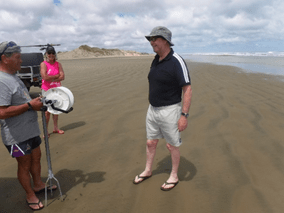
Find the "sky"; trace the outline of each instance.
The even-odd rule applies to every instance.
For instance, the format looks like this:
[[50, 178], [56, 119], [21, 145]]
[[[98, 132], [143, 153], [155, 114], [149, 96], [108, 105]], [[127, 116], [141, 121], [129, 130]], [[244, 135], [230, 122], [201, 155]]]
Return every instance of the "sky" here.
[[[62, 46], [56, 47], [56, 51], [70, 51], [82, 45], [87, 45], [93, 47], [112, 49], [134, 50], [140, 52], [154, 53], [149, 43], [144, 36], [149, 35], [152, 29], [157, 26], [166, 26], [173, 34], [172, 41], [175, 45], [174, 50], [179, 53], [245, 52], [284, 52], [284, 0], [278, 0], [163, 0], [54, 0], [0, 0], [0, 41], [14, 41], [20, 45], [28, 45], [54, 43]], [[32, 48], [22, 48], [23, 52], [29, 52]]]

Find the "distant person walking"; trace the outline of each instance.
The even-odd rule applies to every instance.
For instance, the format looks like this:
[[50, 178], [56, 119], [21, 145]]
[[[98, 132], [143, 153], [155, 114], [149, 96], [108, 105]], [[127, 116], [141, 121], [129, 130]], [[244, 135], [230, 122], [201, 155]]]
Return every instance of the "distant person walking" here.
[[[56, 52], [53, 46], [49, 45], [48, 45], [46, 49], [46, 54], [45, 52], [46, 60], [47, 61], [43, 61], [40, 66], [40, 71], [42, 78], [42, 95], [44, 96], [46, 91], [52, 88], [58, 87], [61, 86], [61, 81], [63, 81], [65, 77], [63, 69], [61, 63], [57, 62], [56, 59]], [[53, 115], [53, 121], [54, 125], [53, 132], [54, 133], [64, 134], [64, 131], [59, 129], [58, 124], [58, 115]], [[46, 116], [47, 128], [50, 118], [50, 114], [47, 110], [46, 112]], [[48, 136], [50, 135], [49, 133]]]
[[[0, 119], [2, 140], [4, 144], [13, 158], [16, 158], [18, 165], [18, 179], [26, 193], [26, 200], [29, 207], [33, 210], [38, 210], [44, 207], [40, 200], [36, 197], [35, 193], [43, 192], [45, 189], [45, 183], [42, 182], [41, 177], [41, 166], [40, 162], [41, 156], [40, 143], [41, 145], [40, 131], [37, 119], [37, 111], [39, 111], [43, 105], [40, 98], [31, 99], [28, 90], [16, 74], [17, 71], [21, 69], [21, 49], [15, 42], [2, 42], [0, 46]], [[31, 176], [33, 180], [34, 186], [33, 188], [31, 184]], [[51, 189], [55, 189], [58, 187], [54, 185]]]
[[172, 32], [165, 27], [159, 26], [153, 29], [149, 35], [145, 37], [149, 40], [154, 52], [157, 53], [151, 65], [150, 71], [148, 75], [149, 85], [149, 100], [150, 104], [148, 110], [146, 118], [146, 124], [147, 136], [146, 151], [147, 157], [145, 170], [139, 175], [137, 175], [133, 181], [134, 184], [138, 184], [152, 176], [152, 166], [158, 142], [160, 138], [165, 138], [167, 142], [167, 147], [171, 154], [172, 164], [172, 170], [168, 179], [161, 187], [161, 190], [168, 191], [174, 188], [179, 183], [178, 170], [180, 159], [180, 155], [179, 146], [182, 144], [180, 132], [186, 130], [188, 123], [187, 119], [192, 97], [191, 81], [188, 69], [184, 61], [171, 47], [171, 46], [175, 45], [171, 42]]

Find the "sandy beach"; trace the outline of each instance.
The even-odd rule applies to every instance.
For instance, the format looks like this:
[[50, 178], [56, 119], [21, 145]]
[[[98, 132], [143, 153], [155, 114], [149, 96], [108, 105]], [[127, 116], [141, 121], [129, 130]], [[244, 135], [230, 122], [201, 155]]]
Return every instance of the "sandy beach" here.
[[[53, 172], [55, 177], [59, 180], [63, 194], [64, 202], [59, 199], [59, 190], [55, 191], [55, 197], [48, 196], [48, 205], [41, 212], [52, 212], [68, 213], [72, 212], [117, 213], [183, 213], [187, 212], [198, 213], [282, 213], [284, 208], [284, 106], [284, 83], [275, 76], [245, 73], [234, 67], [191, 62], [187, 61], [192, 81], [193, 95], [188, 128], [182, 133], [181, 160], [179, 171], [180, 182], [174, 190], [166, 192], [160, 190], [160, 186], [167, 180], [171, 167], [171, 158], [164, 139], [159, 142], [153, 168], [153, 176], [142, 184], [134, 185], [132, 179], [144, 169], [146, 157], [146, 141], [145, 118], [148, 105], [148, 83], [147, 76], [153, 56], [142, 56], [140, 57], [111, 57], [87, 59], [61, 60], [66, 77], [62, 84], [73, 92], [75, 99], [74, 110], [68, 114], [60, 114], [59, 119], [60, 127], [65, 131], [65, 135], [51, 134], [49, 139]], [[17, 162], [9, 154], [0, 140], [0, 213], [31, 212], [25, 201], [25, 194], [17, 179]], [[48, 175], [44, 141], [41, 146], [42, 154], [42, 175], [44, 183]], [[40, 88], [31, 88], [30, 95], [35, 98], [40, 92]], [[39, 123], [42, 130], [41, 111], [39, 114]], [[44, 204], [44, 193], [43, 193], [39, 197]], [[52, 132], [52, 125], [49, 125], [49, 132]]]

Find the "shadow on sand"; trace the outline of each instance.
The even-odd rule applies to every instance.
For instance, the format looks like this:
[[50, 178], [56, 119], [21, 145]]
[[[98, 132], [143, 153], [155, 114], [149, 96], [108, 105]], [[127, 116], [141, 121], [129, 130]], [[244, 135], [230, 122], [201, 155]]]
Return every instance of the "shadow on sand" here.
[[[17, 178], [0, 178], [0, 213], [4, 213], [19, 212], [23, 213], [28, 212], [32, 212], [26, 203], [25, 198], [26, 195]], [[67, 169], [63, 169], [54, 175], [59, 182], [62, 190], [63, 198], [66, 198], [66, 193], [74, 187], [79, 184], [83, 184], [83, 188], [90, 184], [103, 182], [105, 180], [104, 176], [107, 172], [93, 172], [85, 174], [80, 170], [76, 170], [72, 171]], [[59, 190], [54, 191], [52, 198], [49, 194], [48, 197], [49, 201], [48, 202], [50, 205], [50, 199], [53, 200], [60, 198]], [[36, 196], [44, 203], [45, 196], [44, 192]], [[56, 184], [56, 180], [52, 180], [52, 184]], [[44, 182], [48, 178], [43, 178]]]
[[[185, 158], [181, 156], [180, 160], [180, 164], [178, 174], [180, 182], [181, 181], [189, 181], [193, 179], [197, 172], [197, 170], [193, 163], [192, 163]], [[163, 173], [167, 173], [170, 174], [172, 166], [171, 160], [171, 156], [168, 156], [166, 157], [158, 163], [157, 168], [151, 173], [154, 175]]]

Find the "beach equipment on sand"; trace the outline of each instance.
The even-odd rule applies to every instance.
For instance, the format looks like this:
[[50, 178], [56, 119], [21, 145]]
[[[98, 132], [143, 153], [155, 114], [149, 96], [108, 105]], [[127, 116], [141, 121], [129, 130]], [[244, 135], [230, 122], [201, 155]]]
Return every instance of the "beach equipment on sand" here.
[[[41, 100], [43, 104], [43, 106], [41, 110], [42, 112], [42, 119], [44, 135], [45, 144], [47, 161], [48, 165], [48, 177], [45, 186], [45, 206], [47, 206], [47, 195], [48, 181], [50, 182], [49, 185], [52, 186], [52, 179], [54, 179], [57, 183], [61, 198], [61, 200], [63, 200], [62, 193], [59, 182], [54, 176], [52, 169], [50, 153], [47, 127], [45, 113], [47, 111], [53, 114], [68, 113], [72, 111], [73, 109], [72, 107], [74, 103], [74, 97], [72, 93], [69, 89], [66, 88], [61, 86], [62, 87], [53, 88], [49, 89], [45, 94], [45, 95]], [[52, 187], [50, 187], [50, 191], [52, 195]]]
[[47, 100], [57, 100], [53, 104], [48, 106], [47, 111], [53, 114], [58, 114], [65, 113], [73, 106], [74, 102], [74, 97], [72, 93], [68, 88], [61, 86], [60, 87], [52, 88], [46, 91], [45, 96]]

